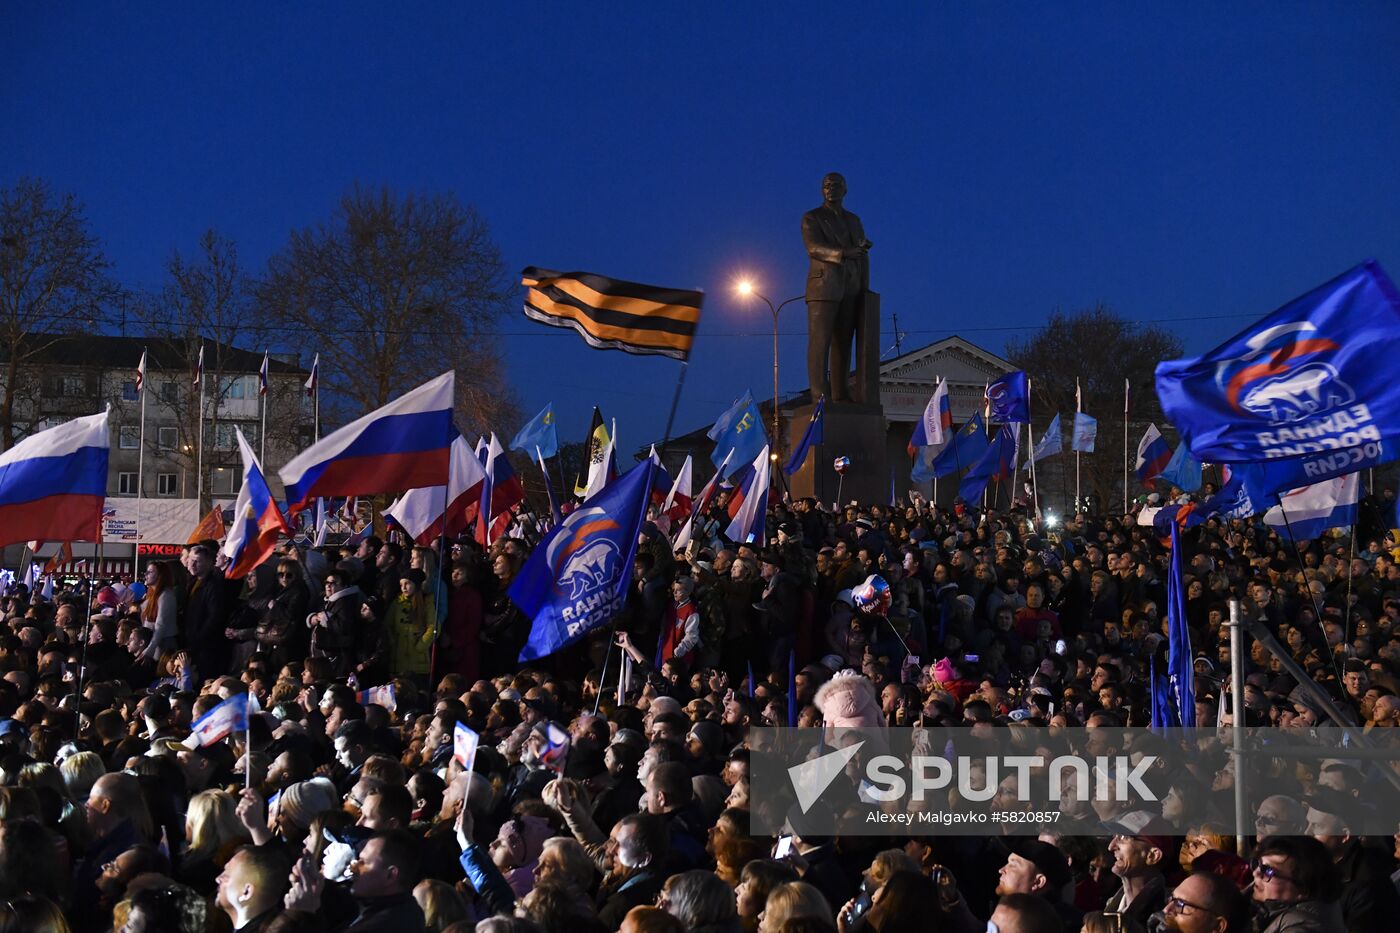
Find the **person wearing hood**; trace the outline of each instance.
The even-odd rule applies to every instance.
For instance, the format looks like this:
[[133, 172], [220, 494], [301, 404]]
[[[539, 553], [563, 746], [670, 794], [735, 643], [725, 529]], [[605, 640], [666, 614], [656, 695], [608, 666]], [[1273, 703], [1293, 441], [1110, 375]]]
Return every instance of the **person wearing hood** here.
[[358, 586], [352, 584], [344, 570], [337, 569], [330, 572], [325, 579], [324, 590], [325, 605], [323, 609], [308, 616], [307, 624], [311, 631], [311, 651], [313, 656], [324, 657], [330, 661], [335, 675], [339, 677], [347, 675], [354, 661], [356, 634], [358, 629], [362, 594]]
[[399, 582], [400, 592], [388, 607], [385, 624], [390, 644], [390, 670], [397, 674], [406, 674], [421, 678], [426, 677], [429, 669], [429, 655], [436, 632], [436, 609], [432, 593], [425, 591], [426, 575], [423, 570], [411, 569], [404, 572]]

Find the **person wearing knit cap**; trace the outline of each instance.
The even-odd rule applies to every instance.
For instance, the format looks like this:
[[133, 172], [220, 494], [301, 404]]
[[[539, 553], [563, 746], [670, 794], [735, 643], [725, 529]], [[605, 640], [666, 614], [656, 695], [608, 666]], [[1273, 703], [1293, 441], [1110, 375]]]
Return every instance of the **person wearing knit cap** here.
[[322, 813], [340, 809], [340, 796], [330, 780], [322, 776], [294, 784], [284, 790], [278, 800], [275, 816], [284, 837], [291, 841], [301, 840], [313, 820]]
[[410, 569], [403, 573], [400, 582], [400, 594], [390, 605], [385, 621], [391, 649], [391, 670], [399, 674], [426, 675], [429, 669], [430, 649], [435, 636], [436, 612], [432, 593], [425, 591], [426, 576], [422, 570]]

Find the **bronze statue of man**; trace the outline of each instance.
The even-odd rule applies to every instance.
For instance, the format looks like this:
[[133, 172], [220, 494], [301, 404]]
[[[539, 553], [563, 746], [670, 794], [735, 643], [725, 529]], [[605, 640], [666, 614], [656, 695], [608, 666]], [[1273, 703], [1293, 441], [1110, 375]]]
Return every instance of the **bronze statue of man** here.
[[851, 346], [869, 286], [868, 252], [872, 244], [866, 237], [859, 217], [843, 208], [846, 186], [843, 176], [834, 172], [826, 175], [821, 182], [824, 204], [802, 215], [802, 237], [810, 262], [805, 294], [809, 323], [807, 366], [813, 401], [824, 395], [833, 403], [849, 401], [848, 379], [851, 368]]

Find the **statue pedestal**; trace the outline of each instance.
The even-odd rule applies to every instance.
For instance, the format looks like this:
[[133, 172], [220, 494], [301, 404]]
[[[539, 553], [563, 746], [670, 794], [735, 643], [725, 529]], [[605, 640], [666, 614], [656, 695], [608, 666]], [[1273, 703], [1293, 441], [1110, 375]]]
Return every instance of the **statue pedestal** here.
[[[864, 504], [887, 503], [889, 494], [889, 467], [886, 448], [887, 427], [881, 406], [849, 403], [834, 405], [827, 402], [823, 415], [823, 443], [815, 446], [801, 469], [789, 479], [793, 497], [812, 496], [829, 506], [836, 501], [839, 477], [832, 467], [837, 456], [847, 456], [851, 462], [840, 488], [841, 499], [847, 503], [855, 499]], [[793, 410], [788, 426], [788, 450], [796, 450], [809, 424], [814, 405], [810, 404]]]

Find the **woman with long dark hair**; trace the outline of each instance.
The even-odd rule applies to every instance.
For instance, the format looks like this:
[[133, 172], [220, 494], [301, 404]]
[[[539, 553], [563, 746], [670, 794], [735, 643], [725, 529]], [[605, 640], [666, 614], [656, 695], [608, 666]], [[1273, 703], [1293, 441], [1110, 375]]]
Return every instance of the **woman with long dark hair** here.
[[145, 658], [153, 661], [178, 649], [178, 636], [177, 627], [178, 605], [173, 586], [173, 575], [167, 562], [153, 561], [146, 566], [144, 581], [147, 588], [141, 607], [140, 616], [143, 626], [152, 631], [152, 637], [144, 653]]

